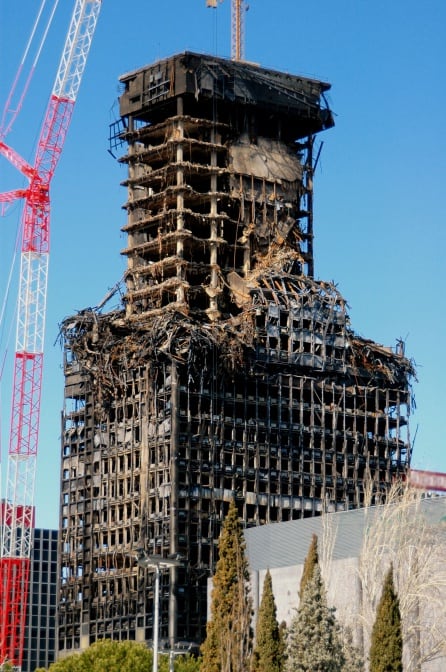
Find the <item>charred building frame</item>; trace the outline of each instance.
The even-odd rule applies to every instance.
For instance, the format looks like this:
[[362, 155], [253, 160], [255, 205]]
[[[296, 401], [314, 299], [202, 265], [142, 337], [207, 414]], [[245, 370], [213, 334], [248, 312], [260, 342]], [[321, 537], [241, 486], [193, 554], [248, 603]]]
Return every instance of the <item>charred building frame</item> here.
[[413, 368], [400, 342], [394, 350], [357, 336], [350, 326], [345, 301], [333, 284], [313, 278], [313, 179], [316, 135], [334, 124], [324, 96], [329, 84], [248, 64], [185, 52], [121, 77], [120, 120], [111, 133], [114, 151], [124, 148], [120, 160], [128, 165], [126, 244], [127, 267], [122, 308], [107, 313], [88, 309], [64, 321], [62, 332], [65, 345], [65, 406], [62, 423], [59, 637], [59, 652], [84, 648], [100, 637], [149, 641], [153, 636], [153, 576], [134, 562], [135, 550], [163, 556], [181, 555], [182, 565], [161, 572], [160, 637], [171, 647], [181, 641], [202, 641], [206, 622], [206, 583], [215, 566], [219, 533], [229, 502], [234, 499], [246, 527], [317, 515], [322, 511], [361, 507], [367, 482], [378, 493], [385, 493], [394, 478], [405, 473], [410, 463], [409, 417]]

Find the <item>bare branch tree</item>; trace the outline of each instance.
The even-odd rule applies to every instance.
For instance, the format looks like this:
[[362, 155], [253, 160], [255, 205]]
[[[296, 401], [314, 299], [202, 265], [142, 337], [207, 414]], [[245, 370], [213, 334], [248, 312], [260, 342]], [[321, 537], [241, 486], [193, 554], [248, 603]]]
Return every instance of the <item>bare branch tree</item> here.
[[445, 654], [446, 648], [444, 633], [446, 629], [446, 566], [444, 562], [446, 555], [446, 531], [442, 525], [429, 522], [422, 509], [430, 504], [420, 492], [400, 482], [396, 482], [391, 488], [383, 505], [376, 507], [368, 507], [363, 542], [358, 571], [362, 586], [362, 616], [366, 635], [365, 640], [369, 641], [384, 576], [392, 562], [395, 573], [395, 583], [399, 598], [403, 629], [404, 653], [404, 671], [409, 672], [419, 672], [422, 664]]
[[[338, 531], [338, 519], [324, 508], [322, 514], [322, 537], [319, 554], [319, 562], [324, 581], [328, 586], [329, 580], [333, 581], [333, 578], [330, 573], [333, 557], [333, 553]], [[336, 586], [333, 587], [336, 591]]]

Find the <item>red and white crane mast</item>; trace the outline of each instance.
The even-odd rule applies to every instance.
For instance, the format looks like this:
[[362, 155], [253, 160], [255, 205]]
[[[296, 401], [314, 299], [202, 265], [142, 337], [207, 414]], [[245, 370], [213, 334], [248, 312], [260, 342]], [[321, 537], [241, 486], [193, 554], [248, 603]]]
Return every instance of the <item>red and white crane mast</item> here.
[[18, 198], [24, 198], [21, 226], [22, 237], [12, 400], [6, 488], [6, 496], [1, 503], [0, 590], [0, 666], [7, 660], [12, 662], [17, 669], [21, 669], [29, 587], [30, 558], [34, 517], [34, 495], [39, 429], [49, 252], [50, 246], [50, 184], [63, 147], [100, 10], [103, 0], [76, 0], [54, 85], [40, 132], [34, 164], [30, 165], [12, 148], [0, 140], [0, 153], [29, 180], [29, 187], [0, 194], [0, 203], [8, 203]]

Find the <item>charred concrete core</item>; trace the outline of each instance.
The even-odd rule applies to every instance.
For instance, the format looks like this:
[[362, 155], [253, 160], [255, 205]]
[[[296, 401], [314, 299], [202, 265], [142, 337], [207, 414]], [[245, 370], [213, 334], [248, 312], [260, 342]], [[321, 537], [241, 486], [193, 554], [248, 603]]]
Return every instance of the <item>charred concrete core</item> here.
[[120, 160], [128, 164], [128, 222], [124, 229], [128, 235], [128, 246], [123, 252], [128, 259], [126, 306], [129, 317], [167, 307], [204, 313], [211, 320], [218, 319], [232, 310], [226, 305], [225, 285], [230, 271], [244, 277], [277, 250], [292, 252], [294, 272], [313, 275], [313, 135], [334, 123], [322, 96], [330, 85], [316, 81], [266, 70], [254, 66], [186, 53], [122, 77], [125, 90], [121, 98], [121, 114], [126, 128], [119, 127], [119, 138], [128, 142], [128, 153]]
[[205, 633], [207, 579], [214, 571], [219, 533], [230, 501], [235, 499], [245, 525], [254, 526], [362, 506], [368, 487], [380, 498], [410, 464], [409, 418], [413, 369], [400, 342], [395, 351], [355, 335], [350, 325], [345, 302], [335, 285], [312, 278], [312, 163], [313, 134], [331, 124], [329, 112], [319, 102], [328, 85], [219, 59], [185, 53], [123, 77], [121, 139], [128, 144], [128, 199], [126, 292], [122, 309], [105, 314], [89, 309], [67, 319], [61, 327], [65, 348], [65, 408], [62, 419], [61, 576], [58, 631], [60, 652], [85, 647], [101, 637], [147, 641], [153, 638], [153, 578], [151, 572], [137, 566], [133, 556], [138, 547], [150, 554], [181, 554], [183, 566], [162, 571], [159, 637], [171, 647], [178, 642], [202, 641]]

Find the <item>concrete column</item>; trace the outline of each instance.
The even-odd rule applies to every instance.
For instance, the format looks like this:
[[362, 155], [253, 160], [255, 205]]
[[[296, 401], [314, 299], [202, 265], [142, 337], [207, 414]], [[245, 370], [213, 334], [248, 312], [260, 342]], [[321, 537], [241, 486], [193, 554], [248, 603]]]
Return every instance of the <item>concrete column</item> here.
[[[211, 319], [217, 318], [220, 314], [218, 310], [217, 298], [219, 291], [217, 266], [218, 240], [217, 220], [214, 218], [218, 213], [217, 191], [218, 187], [217, 179], [217, 175], [213, 172], [210, 179], [211, 185], [211, 196], [210, 213], [211, 217], [210, 232], [210, 254], [209, 263], [211, 267], [211, 274], [209, 292], [209, 308], [208, 312]], [[211, 151], [210, 163], [211, 167], [217, 167], [217, 152], [213, 148]], [[215, 130], [213, 129], [211, 135], [211, 142], [215, 144], [216, 140]]]
[[[184, 186], [184, 172], [182, 166], [178, 165], [183, 162], [183, 145], [182, 141], [184, 137], [184, 124], [183, 119], [179, 118], [176, 123], [175, 130], [174, 129], [176, 140], [180, 140], [177, 145], [176, 154], [177, 169], [176, 174], [176, 182], [178, 188]], [[184, 192], [178, 189], [177, 196], [177, 202], [176, 206], [177, 210], [176, 228], [178, 232], [184, 230], [184, 217], [183, 213], [184, 207]], [[177, 278], [180, 282], [176, 292], [176, 300], [180, 303], [185, 303], [185, 298], [184, 287], [182, 283], [184, 280], [182, 267], [178, 263], [176, 272]], [[183, 239], [179, 238], [176, 244], [176, 254], [179, 259], [183, 259], [184, 253], [184, 246]], [[177, 115], [180, 117], [183, 115], [183, 100], [180, 96], [177, 100]]]

